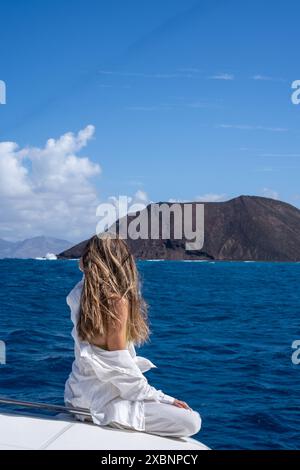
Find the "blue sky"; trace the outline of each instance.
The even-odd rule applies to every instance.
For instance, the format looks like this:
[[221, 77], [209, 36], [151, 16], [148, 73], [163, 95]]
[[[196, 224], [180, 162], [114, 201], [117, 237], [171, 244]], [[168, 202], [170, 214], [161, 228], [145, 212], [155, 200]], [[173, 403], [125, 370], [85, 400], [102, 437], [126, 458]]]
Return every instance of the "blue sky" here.
[[[0, 238], [14, 239], [41, 234], [46, 227], [47, 233], [76, 241], [89, 232], [94, 223], [92, 214], [85, 224], [85, 232], [80, 226], [81, 211], [69, 203], [75, 198], [74, 185], [82, 186], [78, 191], [78, 204], [85, 200], [91, 205], [122, 194], [133, 196], [138, 190], [153, 201], [206, 199], [223, 200], [242, 194], [263, 195], [278, 198], [300, 207], [299, 171], [300, 165], [299, 137], [300, 107], [291, 103], [291, 83], [300, 77], [298, 60], [299, 22], [300, 4], [295, 0], [258, 1], [132, 0], [42, 0], [1, 0], [0, 58], [0, 79], [5, 81], [7, 89], [7, 104], [0, 106], [0, 143], [14, 142], [14, 148], [2, 145], [2, 185], [20, 184], [19, 198], [9, 187], [2, 197], [6, 208], [1, 210]], [[51, 174], [51, 186], [45, 175], [54, 161], [49, 151], [43, 151], [49, 138], [58, 139], [66, 133], [73, 133], [73, 138], [89, 125], [94, 129], [82, 144], [77, 144], [66, 152], [75, 157], [77, 173]], [[50, 204], [52, 224], [46, 223]], [[59, 223], [61, 218], [67, 221], [68, 229]], [[45, 183], [36, 184], [39, 174]], [[86, 156], [85, 164], [77, 161]], [[44, 217], [42, 223], [39, 211], [43, 211]], [[45, 165], [44, 157], [52, 161]], [[60, 194], [59, 181], [63, 187]]]

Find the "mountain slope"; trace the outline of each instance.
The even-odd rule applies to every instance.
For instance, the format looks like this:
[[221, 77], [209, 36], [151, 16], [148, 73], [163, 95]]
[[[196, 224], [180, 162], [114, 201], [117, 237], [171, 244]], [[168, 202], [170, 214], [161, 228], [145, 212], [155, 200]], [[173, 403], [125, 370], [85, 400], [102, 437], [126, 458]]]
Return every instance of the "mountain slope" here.
[[[205, 239], [203, 249], [197, 252], [190, 252], [185, 250], [185, 239], [177, 240], [172, 237], [168, 240], [128, 240], [129, 245], [136, 258], [143, 259], [200, 259], [233, 260], [276, 261], [300, 261], [300, 210], [289, 204], [276, 200], [254, 196], [241, 196], [225, 202], [212, 202], [204, 203], [205, 225]], [[63, 258], [75, 258], [80, 257], [86, 241], [59, 254]], [[134, 217], [132, 216], [128, 218], [129, 223]], [[150, 205], [144, 210], [150, 211]]]
[[70, 247], [71, 243], [65, 240], [62, 240], [50, 237], [39, 236], [33, 238], [18, 242], [9, 242], [5, 240], [0, 240], [0, 258], [31, 258], [42, 257], [49, 253], [56, 253], [66, 249]]

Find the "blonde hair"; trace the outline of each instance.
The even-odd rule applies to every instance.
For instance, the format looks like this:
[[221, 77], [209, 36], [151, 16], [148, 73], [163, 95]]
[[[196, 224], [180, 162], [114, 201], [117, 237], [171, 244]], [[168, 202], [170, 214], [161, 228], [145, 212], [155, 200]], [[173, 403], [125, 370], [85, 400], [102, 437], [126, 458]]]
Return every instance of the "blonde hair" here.
[[148, 340], [150, 332], [147, 321], [147, 307], [139, 292], [139, 279], [135, 261], [124, 240], [107, 235], [103, 237], [94, 236], [88, 242], [82, 256], [82, 267], [85, 274], [80, 306], [80, 314], [77, 326], [77, 330], [81, 339], [91, 343], [96, 335], [106, 335], [107, 327], [110, 323], [116, 324], [118, 320], [114, 306], [116, 300], [125, 299], [128, 305], [127, 340], [139, 344]]

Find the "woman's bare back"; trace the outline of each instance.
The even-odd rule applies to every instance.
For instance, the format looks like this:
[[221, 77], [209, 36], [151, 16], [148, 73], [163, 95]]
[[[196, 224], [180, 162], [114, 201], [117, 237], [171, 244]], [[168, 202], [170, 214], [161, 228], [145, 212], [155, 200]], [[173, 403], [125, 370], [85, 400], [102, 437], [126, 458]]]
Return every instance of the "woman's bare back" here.
[[107, 335], [96, 335], [93, 339], [92, 344], [102, 349], [109, 350], [119, 350], [126, 349], [127, 343], [127, 331], [128, 309], [128, 303], [126, 299], [122, 298], [113, 302], [115, 312], [117, 316], [119, 321], [114, 325], [108, 325]]

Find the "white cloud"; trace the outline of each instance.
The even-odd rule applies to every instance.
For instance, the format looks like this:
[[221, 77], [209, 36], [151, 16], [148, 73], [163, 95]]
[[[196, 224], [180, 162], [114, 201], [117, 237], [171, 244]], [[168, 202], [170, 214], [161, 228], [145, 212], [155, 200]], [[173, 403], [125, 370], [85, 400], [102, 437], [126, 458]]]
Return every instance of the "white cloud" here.
[[115, 76], [126, 77], [141, 78], [152, 79], [150, 78], [159, 79], [167, 79], [188, 78], [195, 78], [195, 72], [185, 70], [185, 71], [165, 73], [157, 72], [152, 73], [136, 72], [117, 71], [107, 70], [99, 70], [99, 74], [106, 76]]
[[183, 203], [187, 203], [191, 202], [191, 201], [183, 199], [170, 198], [169, 197], [168, 202], [173, 204], [178, 203], [178, 204]]
[[175, 111], [185, 107], [188, 108], [196, 109], [217, 108], [221, 107], [219, 103], [211, 103], [203, 101], [195, 101], [191, 102], [184, 103], [186, 102], [174, 103], [164, 103], [153, 105], [135, 105], [127, 106], [126, 109], [132, 111], [142, 111], [146, 112], [161, 111], [168, 111], [172, 110]]
[[195, 102], [186, 103], [185, 106], [189, 108], [199, 109], [212, 108], [219, 109], [223, 107], [223, 105], [219, 102], [214, 102], [216, 103], [211, 102], [199, 101], [193, 101]]
[[[114, 213], [115, 217], [112, 217], [112, 223], [119, 218], [124, 216], [126, 214], [134, 213], [139, 210], [143, 210], [147, 205], [153, 202], [149, 200], [149, 198], [146, 192], [142, 190], [137, 190], [133, 196], [124, 195], [114, 196], [110, 196], [104, 203], [105, 209], [106, 211], [107, 204], [111, 205], [114, 209]], [[102, 203], [100, 203], [99, 208], [100, 208]]]
[[92, 162], [89, 158], [77, 156], [78, 152], [87, 145], [94, 133], [94, 127], [90, 125], [75, 135], [70, 132], [65, 134], [58, 139], [49, 139], [43, 148], [30, 147], [19, 149], [17, 144], [12, 142], [0, 142], [0, 192], [1, 198], [0, 221], [0, 237], [15, 240], [42, 234], [76, 241], [94, 232], [96, 225], [95, 209], [99, 203], [96, 190], [90, 179], [101, 172], [100, 166]]
[[205, 195], [199, 196], [196, 197], [196, 200], [200, 202], [219, 202], [224, 201], [227, 197], [227, 195], [223, 193], [223, 194], [210, 193], [206, 193]]
[[285, 81], [284, 79], [280, 78], [273, 77], [264, 75], [257, 74], [252, 77], [251, 78], [256, 81], [277, 81], [281, 82]]
[[222, 124], [217, 126], [218, 128], [227, 129], [247, 130], [258, 130], [274, 132], [285, 132], [289, 130], [287, 128], [277, 127], [272, 127], [257, 125], [252, 125], [232, 124]]
[[289, 158], [295, 158], [293, 157], [299, 158], [300, 156], [300, 154], [291, 154], [285, 153], [287, 154], [270, 153], [263, 153], [265, 154], [260, 154], [261, 157], [267, 157]]
[[133, 180], [129, 180], [127, 183], [128, 185], [133, 186], [143, 186], [143, 182], [141, 180], [135, 179], [131, 179]]
[[263, 188], [262, 193], [263, 196], [267, 198], [278, 200], [279, 198], [279, 193], [276, 191], [272, 189], [268, 188]]
[[233, 74], [227, 73], [221, 73], [214, 75], [208, 78], [215, 80], [220, 80], [231, 81], [235, 79], [235, 76]]
[[252, 76], [254, 77], [250, 77], [254, 80], [261, 81], [267, 81], [271, 80], [271, 77], [261, 75], [257, 74], [257, 75]]
[[213, 193], [206, 193], [203, 195], [197, 196], [192, 199], [193, 200], [181, 199], [171, 198], [167, 201], [170, 203], [181, 203], [200, 202], [221, 202], [227, 199], [227, 195], [225, 193], [221, 194]]
[[30, 182], [28, 179], [28, 169], [22, 165], [22, 158], [24, 154], [24, 151], [18, 151], [18, 145], [12, 142], [0, 142], [0, 193], [2, 201], [5, 196], [11, 197], [13, 198], [27, 196], [31, 191]]
[[259, 168], [254, 171], [261, 172], [271, 172], [278, 171], [271, 167], [262, 167], [264, 168]]
[[179, 72], [183, 72], [194, 73], [196, 74], [201, 73], [201, 70], [197, 68], [189, 67], [185, 67], [187, 68], [183, 68], [179, 69]]
[[152, 111], [168, 111], [172, 109], [172, 106], [167, 104], [158, 104], [160, 105], [148, 106], [141, 105], [139, 106], [129, 106], [126, 108], [127, 110], [136, 111], [147, 111], [145, 112]]
[[149, 203], [149, 199], [147, 193], [145, 191], [139, 190], [135, 193], [135, 194], [133, 198], [133, 202], [136, 203], [143, 203], [147, 204]]

